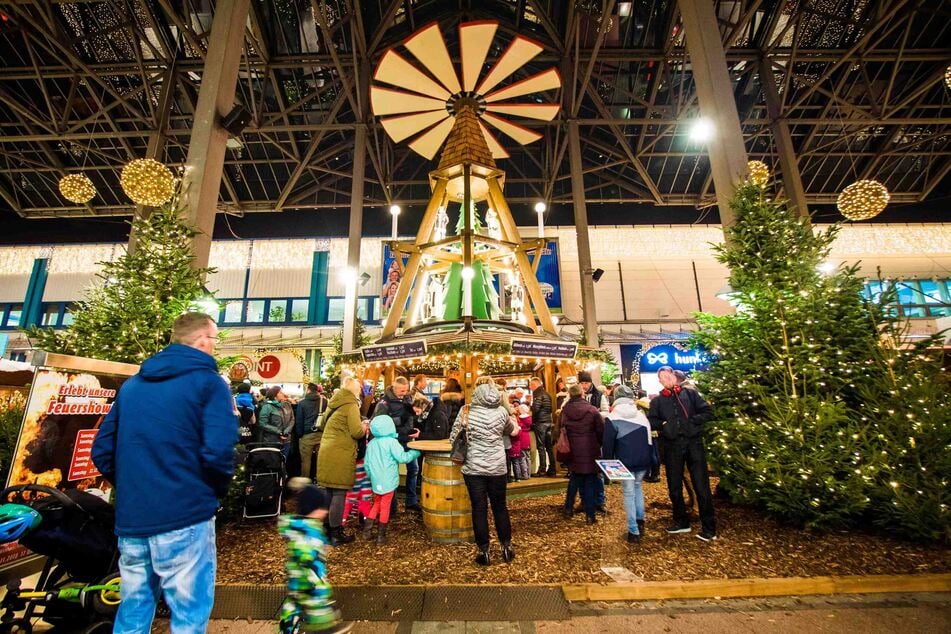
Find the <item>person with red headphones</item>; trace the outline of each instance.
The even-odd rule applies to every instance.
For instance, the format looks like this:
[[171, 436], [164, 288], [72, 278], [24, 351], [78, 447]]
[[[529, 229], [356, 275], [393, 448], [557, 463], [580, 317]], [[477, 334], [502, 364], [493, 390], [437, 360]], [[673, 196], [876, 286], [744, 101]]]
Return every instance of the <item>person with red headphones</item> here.
[[671, 534], [692, 532], [683, 496], [683, 471], [686, 464], [698, 504], [702, 531], [696, 536], [703, 541], [717, 540], [716, 524], [705, 449], [702, 436], [703, 425], [713, 418], [712, 409], [696, 390], [681, 387], [671, 367], [664, 366], [659, 369], [657, 374], [663, 388], [660, 394], [652, 399], [648, 414], [653, 429], [660, 431], [665, 443], [664, 461], [669, 495], [673, 509], [673, 525], [666, 530]]

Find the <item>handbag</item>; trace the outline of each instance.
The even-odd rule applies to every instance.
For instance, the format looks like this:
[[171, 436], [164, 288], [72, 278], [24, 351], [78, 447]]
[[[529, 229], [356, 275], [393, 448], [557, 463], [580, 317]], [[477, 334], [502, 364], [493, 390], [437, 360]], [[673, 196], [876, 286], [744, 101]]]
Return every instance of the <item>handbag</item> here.
[[452, 449], [450, 458], [453, 463], [457, 465], [461, 465], [465, 463], [467, 457], [468, 447], [468, 404], [461, 409], [459, 414], [462, 418], [462, 428], [452, 443]]
[[572, 459], [570, 446], [567, 435], [567, 429], [562, 428], [559, 438], [555, 446], [555, 450], [556, 458], [559, 463], [569, 463]]

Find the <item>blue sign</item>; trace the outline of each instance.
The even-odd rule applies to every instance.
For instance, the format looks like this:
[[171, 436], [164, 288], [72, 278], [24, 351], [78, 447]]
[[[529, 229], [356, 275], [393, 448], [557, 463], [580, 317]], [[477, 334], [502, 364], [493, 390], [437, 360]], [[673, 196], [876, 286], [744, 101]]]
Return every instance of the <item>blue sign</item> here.
[[[556, 313], [562, 313], [562, 302], [560, 282], [560, 272], [558, 250], [558, 241], [549, 240], [543, 250], [537, 271], [537, 277], [540, 287], [550, 311]], [[534, 262], [534, 253], [529, 256], [530, 261]]]
[[648, 348], [641, 353], [639, 367], [641, 373], [657, 372], [658, 369], [664, 366], [669, 366], [676, 370], [681, 370], [688, 373], [694, 370], [704, 370], [708, 362], [707, 352], [697, 348], [686, 349], [672, 344], [664, 344]]

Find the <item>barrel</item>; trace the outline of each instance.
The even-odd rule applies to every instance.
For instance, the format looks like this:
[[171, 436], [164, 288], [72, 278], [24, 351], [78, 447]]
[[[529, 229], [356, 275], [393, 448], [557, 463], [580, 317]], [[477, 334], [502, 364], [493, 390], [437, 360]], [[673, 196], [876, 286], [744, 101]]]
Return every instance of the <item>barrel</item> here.
[[432, 540], [441, 543], [452, 543], [473, 541], [473, 534], [470, 501], [461, 471], [461, 466], [453, 463], [449, 453], [437, 452], [427, 452], [424, 457], [422, 473], [422, 501], [423, 521]]

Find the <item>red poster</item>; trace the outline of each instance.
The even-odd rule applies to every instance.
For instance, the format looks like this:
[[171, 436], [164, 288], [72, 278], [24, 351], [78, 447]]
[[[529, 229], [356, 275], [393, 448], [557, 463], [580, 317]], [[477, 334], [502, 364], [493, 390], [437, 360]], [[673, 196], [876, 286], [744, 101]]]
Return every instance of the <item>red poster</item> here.
[[77, 434], [67, 479], [69, 481], [82, 480], [88, 478], [95, 478], [101, 475], [94, 465], [91, 458], [91, 449], [96, 436], [98, 432], [98, 428], [94, 429], [86, 429], [80, 430]]

